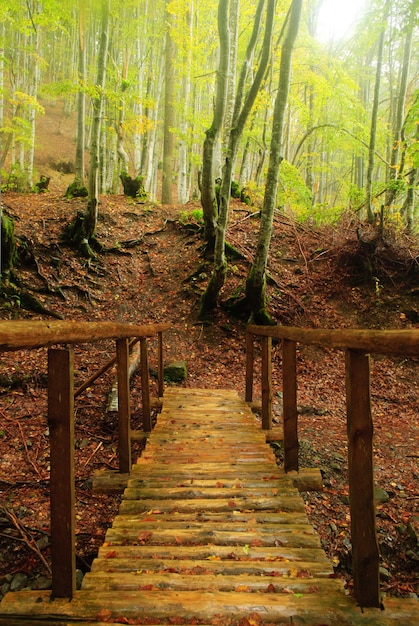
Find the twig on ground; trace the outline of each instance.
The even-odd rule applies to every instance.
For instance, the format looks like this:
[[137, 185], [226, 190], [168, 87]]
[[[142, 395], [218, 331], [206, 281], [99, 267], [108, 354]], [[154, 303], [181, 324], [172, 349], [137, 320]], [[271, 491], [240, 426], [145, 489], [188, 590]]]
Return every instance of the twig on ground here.
[[[0, 509], [4, 515], [8, 518], [21, 537], [21, 539], [15, 538], [16, 540], [24, 542], [30, 550], [31, 550], [36, 554], [43, 564], [50, 576], [52, 574], [50, 566], [43, 555], [38, 546], [34, 538], [25, 527], [18, 519], [14, 513], [7, 508], [1, 505]], [[10, 536], [7, 537], [10, 539]]]

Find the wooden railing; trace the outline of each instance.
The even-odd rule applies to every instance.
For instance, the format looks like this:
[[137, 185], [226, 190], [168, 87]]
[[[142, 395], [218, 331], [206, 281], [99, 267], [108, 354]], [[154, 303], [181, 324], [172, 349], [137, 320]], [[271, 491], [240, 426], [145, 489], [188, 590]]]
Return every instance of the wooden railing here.
[[373, 423], [371, 409], [369, 353], [410, 357], [419, 357], [419, 330], [391, 331], [308, 329], [292, 327], [276, 327], [251, 325], [247, 327], [246, 344], [246, 401], [253, 402], [254, 359], [254, 339], [259, 336], [261, 343], [262, 428], [270, 430], [272, 423], [272, 383], [271, 362], [272, 339], [282, 340], [283, 427], [284, 433], [284, 471], [298, 470], [297, 370], [296, 365], [297, 343], [345, 351], [349, 482], [351, 526], [352, 560], [355, 596], [362, 607], [377, 607], [381, 604], [379, 580], [379, 551], [375, 523], [374, 482], [373, 477]]
[[[52, 598], [71, 598], [76, 591], [75, 547], [74, 404], [74, 397], [80, 393], [113, 364], [117, 364], [118, 398], [118, 443], [119, 473], [130, 472], [131, 464], [130, 390], [129, 381], [129, 340], [140, 341], [140, 357], [142, 396], [143, 428], [146, 432], [152, 430], [147, 339], [154, 337], [158, 338], [158, 395], [163, 396], [163, 332], [170, 328], [170, 324], [135, 325], [111, 322], [5, 321], [0, 323], [0, 352], [48, 347], [48, 418], [50, 449], [50, 482], [51, 528]], [[106, 339], [116, 339], [116, 356], [108, 362], [78, 390], [74, 391], [74, 353], [67, 345], [93, 342]]]

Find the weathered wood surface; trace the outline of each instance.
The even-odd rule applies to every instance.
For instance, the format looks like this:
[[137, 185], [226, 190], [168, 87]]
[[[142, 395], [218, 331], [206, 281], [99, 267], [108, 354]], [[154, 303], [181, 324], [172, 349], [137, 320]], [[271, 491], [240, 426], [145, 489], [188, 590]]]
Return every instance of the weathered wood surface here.
[[283, 326], [262, 326], [250, 325], [246, 328], [249, 334], [288, 340], [305, 344], [326, 347], [343, 350], [352, 349], [370, 353], [410, 356], [419, 356], [419, 329], [393, 330], [371, 330], [349, 329], [317, 329]]
[[[145, 453], [125, 480], [127, 484], [120, 510], [83, 584], [71, 602], [60, 600], [50, 601], [50, 592], [20, 592], [7, 595], [0, 605], [0, 626], [13, 626], [35, 620], [38, 626], [81, 624], [85, 626], [126, 623], [139, 624], [198, 623], [202, 625], [237, 626], [241, 624], [303, 624], [311, 626], [388, 626], [395, 623], [411, 626], [419, 623], [417, 601], [385, 600], [385, 611], [367, 609], [362, 612], [345, 592], [307, 519], [302, 501], [292, 479], [277, 467], [253, 414], [234, 392], [209, 392], [170, 389], [166, 391], [162, 413], [147, 443]], [[260, 461], [244, 459], [240, 443], [246, 448], [252, 442]]]
[[101, 339], [114, 338], [150, 337], [169, 329], [171, 325], [169, 323], [159, 324], [138, 325], [113, 322], [46, 321], [35, 321], [20, 320], [16, 321], [0, 321], [0, 351], [11, 351], [23, 348], [33, 348], [63, 343], [72, 344], [85, 342], [90, 343]]

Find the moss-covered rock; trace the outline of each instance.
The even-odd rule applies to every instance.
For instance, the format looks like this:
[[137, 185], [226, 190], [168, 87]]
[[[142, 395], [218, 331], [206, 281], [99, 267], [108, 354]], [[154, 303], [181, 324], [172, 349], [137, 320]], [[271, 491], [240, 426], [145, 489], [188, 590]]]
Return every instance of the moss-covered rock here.
[[164, 371], [164, 377], [167, 382], [178, 383], [185, 381], [187, 377], [187, 365], [185, 361], [177, 361], [172, 363], [165, 366]]

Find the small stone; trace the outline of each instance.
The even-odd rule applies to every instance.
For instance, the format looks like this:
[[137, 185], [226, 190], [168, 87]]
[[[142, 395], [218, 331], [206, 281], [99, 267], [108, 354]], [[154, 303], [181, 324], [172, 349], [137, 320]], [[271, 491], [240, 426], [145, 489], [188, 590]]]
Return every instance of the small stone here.
[[28, 578], [27, 574], [20, 572], [18, 572], [13, 578], [13, 579], [10, 586], [10, 591], [19, 591], [25, 588], [26, 587]]
[[34, 580], [31, 586], [33, 590], [47, 590], [51, 588], [52, 583], [52, 579], [46, 576], [41, 575], [35, 579]]
[[385, 581], [389, 581], [391, 577], [390, 573], [385, 567], [381, 566], [379, 569], [379, 574], [380, 580]]
[[384, 503], [388, 501], [389, 499], [389, 494], [383, 489], [377, 486], [374, 486], [374, 497], [377, 502]]
[[84, 574], [82, 570], [78, 569], [76, 569], [76, 586], [77, 590], [80, 590], [81, 588], [84, 576]]
[[0, 589], [0, 592], [3, 596], [7, 594], [10, 590], [10, 583], [7, 583], [7, 582], [3, 584]]

